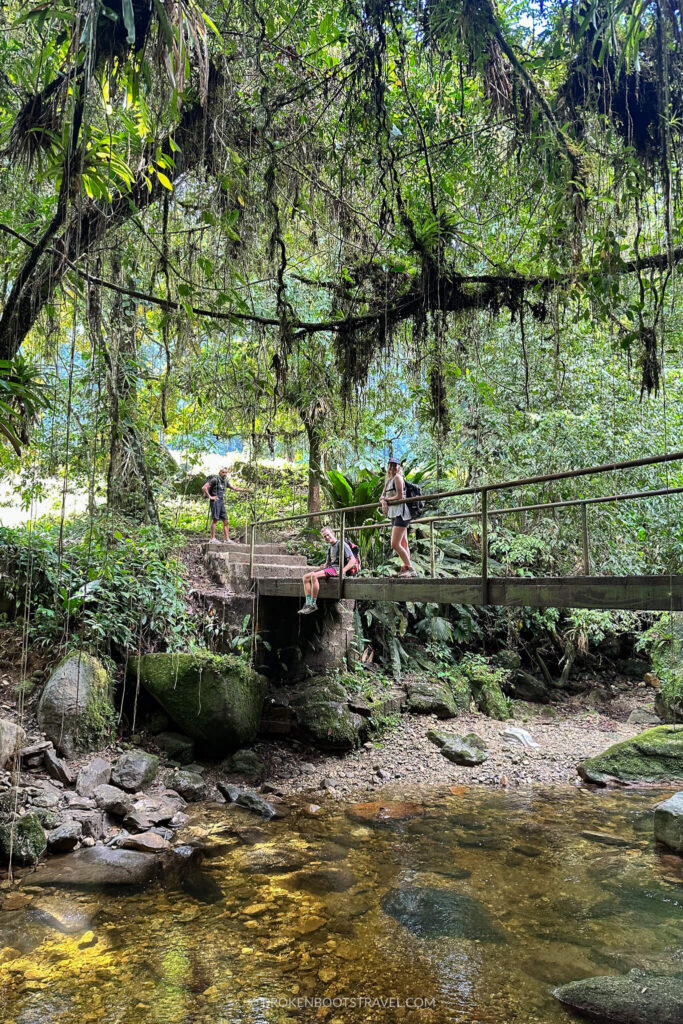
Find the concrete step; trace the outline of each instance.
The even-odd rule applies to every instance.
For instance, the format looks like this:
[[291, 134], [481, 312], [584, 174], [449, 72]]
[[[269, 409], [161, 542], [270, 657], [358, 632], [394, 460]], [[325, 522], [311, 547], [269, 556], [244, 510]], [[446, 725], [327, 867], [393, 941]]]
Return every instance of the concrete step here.
[[[254, 563], [254, 578], [264, 579], [271, 578], [295, 580], [301, 580], [306, 567], [291, 565]], [[228, 581], [241, 581], [249, 578], [249, 563], [230, 563], [225, 566], [224, 575]]]
[[[204, 541], [201, 546], [203, 551], [219, 552], [223, 552], [249, 554], [250, 550], [250, 545], [246, 543], [233, 543], [221, 541]], [[284, 544], [270, 543], [254, 545], [254, 552], [261, 554], [288, 554], [287, 549]]]
[[[254, 564], [264, 564], [293, 565], [306, 567], [307, 561], [305, 555], [274, 553], [260, 553], [254, 552]], [[214, 558], [224, 565], [249, 564], [250, 560], [250, 552], [234, 552], [231, 548], [229, 551], [209, 552], [210, 556]]]

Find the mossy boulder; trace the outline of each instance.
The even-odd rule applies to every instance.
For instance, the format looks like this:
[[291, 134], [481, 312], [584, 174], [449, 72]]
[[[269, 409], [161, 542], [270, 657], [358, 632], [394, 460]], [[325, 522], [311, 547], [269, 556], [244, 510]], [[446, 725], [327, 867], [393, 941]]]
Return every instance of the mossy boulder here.
[[430, 730], [427, 734], [428, 739], [440, 748], [442, 755], [454, 763], [467, 766], [479, 765], [487, 759], [489, 753], [486, 742], [480, 737], [473, 733], [461, 736], [435, 730]]
[[28, 813], [13, 822], [0, 826], [0, 856], [4, 862], [8, 862], [11, 854], [13, 863], [28, 865], [34, 864], [45, 851], [47, 847], [47, 839], [42, 825], [36, 813]]
[[510, 716], [508, 705], [501, 687], [507, 679], [508, 673], [507, 669], [493, 668], [484, 658], [474, 657], [463, 661], [461, 668], [468, 681], [473, 697], [478, 709], [489, 717], [499, 720], [507, 720]]
[[648, 730], [633, 738], [613, 745], [603, 753], [580, 763], [577, 767], [578, 773], [585, 781], [596, 784], [605, 785], [612, 781], [633, 782], [683, 781], [683, 729], [672, 725], [663, 725]]
[[226, 773], [237, 775], [247, 780], [252, 782], [263, 775], [266, 770], [266, 765], [252, 749], [244, 749], [238, 751], [225, 761], [222, 766]]
[[211, 758], [224, 756], [252, 742], [258, 731], [266, 688], [266, 680], [235, 655], [181, 654], [150, 654], [129, 660], [129, 673], [135, 679], [139, 669], [141, 684], [155, 698], [184, 734], [194, 739], [197, 751]]
[[657, 691], [655, 698], [655, 709], [660, 719], [666, 723], [683, 723], [683, 694], [676, 692], [671, 688], [664, 686], [661, 690]]
[[359, 745], [367, 730], [367, 720], [348, 708], [348, 695], [343, 685], [336, 680], [321, 676], [308, 680], [302, 690], [292, 696], [290, 704], [294, 711], [299, 728], [307, 738], [322, 748], [341, 750], [351, 749]]
[[74, 757], [79, 751], [95, 750], [101, 748], [111, 737], [116, 719], [115, 711], [112, 701], [112, 684], [109, 674], [98, 659], [84, 652], [75, 652], [65, 657], [53, 671], [44, 688], [37, 710], [39, 727], [66, 758]]

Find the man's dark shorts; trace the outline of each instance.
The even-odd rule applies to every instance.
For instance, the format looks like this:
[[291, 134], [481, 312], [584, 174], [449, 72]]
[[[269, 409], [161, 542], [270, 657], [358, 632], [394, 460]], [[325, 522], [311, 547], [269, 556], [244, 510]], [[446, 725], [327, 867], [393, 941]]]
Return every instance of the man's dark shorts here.
[[228, 520], [224, 503], [221, 499], [217, 499], [211, 502], [211, 517], [214, 522]]

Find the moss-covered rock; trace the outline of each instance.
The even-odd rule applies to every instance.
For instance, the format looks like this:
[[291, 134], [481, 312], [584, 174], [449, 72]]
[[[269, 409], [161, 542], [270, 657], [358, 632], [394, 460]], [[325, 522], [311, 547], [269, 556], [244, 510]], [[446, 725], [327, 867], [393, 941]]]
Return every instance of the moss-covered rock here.
[[263, 775], [266, 770], [266, 765], [252, 749], [244, 749], [238, 751], [225, 761], [222, 766], [226, 773], [237, 775], [247, 780], [252, 782]]
[[683, 723], [683, 695], [677, 692], [671, 687], [664, 686], [655, 696], [655, 709], [660, 719], [666, 723]]
[[4, 862], [8, 862], [11, 856], [13, 862], [19, 864], [34, 864], [45, 851], [47, 846], [47, 839], [42, 825], [37, 815], [31, 812], [17, 819], [13, 822], [0, 826], [0, 855]]
[[475, 702], [479, 710], [489, 717], [501, 720], [507, 720], [510, 716], [507, 702], [501, 687], [507, 676], [507, 670], [493, 667], [482, 657], [472, 657], [462, 661], [461, 668], [468, 681]]
[[631, 739], [615, 744], [599, 755], [581, 762], [577, 767], [578, 774], [587, 782], [604, 785], [613, 780], [624, 781], [683, 781], [683, 729], [670, 725], [663, 725], [646, 731]]
[[112, 686], [109, 674], [97, 658], [83, 652], [76, 652], [65, 657], [52, 673], [45, 686], [38, 707], [38, 724], [59, 751], [66, 757], [73, 757], [80, 751], [99, 749], [110, 739], [116, 719], [111, 696]]
[[142, 684], [164, 709], [183, 732], [195, 740], [197, 751], [209, 757], [221, 757], [252, 742], [258, 731], [266, 688], [266, 680], [238, 658], [232, 655], [182, 654], [151, 654], [129, 660], [129, 672], [134, 679], [139, 669]]
[[321, 676], [313, 678], [306, 682], [304, 689], [292, 697], [290, 702], [295, 713], [298, 726], [310, 740], [321, 747], [342, 750], [351, 749], [359, 745], [367, 730], [367, 720], [349, 709], [347, 702], [348, 696], [344, 686], [336, 680]]

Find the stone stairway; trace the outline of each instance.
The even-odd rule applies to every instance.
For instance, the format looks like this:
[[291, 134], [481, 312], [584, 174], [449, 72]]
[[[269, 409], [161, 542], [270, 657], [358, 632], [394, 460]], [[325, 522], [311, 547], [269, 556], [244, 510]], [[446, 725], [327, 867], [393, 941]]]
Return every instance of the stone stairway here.
[[[204, 558], [213, 575], [234, 589], [248, 589], [250, 581], [250, 562], [251, 552], [250, 545], [243, 543], [226, 543], [222, 541], [210, 541], [203, 544]], [[305, 556], [289, 553], [283, 544], [254, 544], [254, 553], [253, 576], [257, 578], [269, 578], [301, 580], [307, 564]]]

